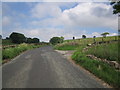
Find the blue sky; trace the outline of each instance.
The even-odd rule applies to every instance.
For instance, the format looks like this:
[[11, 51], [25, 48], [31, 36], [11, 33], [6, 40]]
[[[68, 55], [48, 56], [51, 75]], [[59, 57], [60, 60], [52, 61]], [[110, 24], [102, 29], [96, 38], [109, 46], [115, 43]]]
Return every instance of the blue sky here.
[[36, 37], [40, 39], [42, 41], [49, 41], [50, 38], [56, 36], [62, 36], [66, 38], [64, 39], [70, 39], [74, 36], [77, 38], [82, 38], [80, 37], [84, 34], [88, 37], [93, 37], [94, 35], [98, 37], [99, 37], [101, 33], [105, 32], [109, 32], [111, 36], [113, 35], [117, 35], [118, 21], [117, 15], [113, 15], [112, 12], [112, 6], [107, 3], [87, 3], [63, 2], [53, 3], [55, 2], [48, 2], [40, 3], [42, 2], [37, 3], [23, 2], [3, 2], [2, 5], [2, 30], [3, 36], [4, 38], [8, 36], [13, 32], [19, 32], [24, 34], [25, 36], [30, 37]]

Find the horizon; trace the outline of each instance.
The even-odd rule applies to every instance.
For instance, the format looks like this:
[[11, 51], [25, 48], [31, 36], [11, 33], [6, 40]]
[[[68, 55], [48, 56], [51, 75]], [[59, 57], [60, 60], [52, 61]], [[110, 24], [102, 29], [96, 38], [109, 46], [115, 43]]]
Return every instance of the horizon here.
[[107, 36], [113, 36], [118, 35], [118, 16], [113, 14], [112, 11], [112, 6], [107, 3], [92, 3], [70, 2], [61, 2], [63, 3], [57, 2], [58, 3], [52, 2], [41, 2], [37, 3], [29, 2], [2, 2], [2, 26], [3, 32], [2, 37], [5, 38], [7, 37], [13, 32], [23, 33], [26, 37], [30, 37], [33, 38], [35, 37], [40, 39], [40, 41], [48, 42], [52, 37], [58, 36], [58, 37], [62, 36], [66, 39], [72, 39], [72, 37], [79, 38], [84, 34], [85, 35], [92, 38], [93, 36], [100, 37], [101, 35], [101, 33], [108, 32], [111, 34]]

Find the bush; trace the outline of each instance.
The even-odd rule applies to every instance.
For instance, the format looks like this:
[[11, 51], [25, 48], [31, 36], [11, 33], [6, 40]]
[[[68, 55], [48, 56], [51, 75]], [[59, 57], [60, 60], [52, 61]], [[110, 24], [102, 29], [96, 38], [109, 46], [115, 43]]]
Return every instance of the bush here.
[[51, 38], [49, 42], [54, 45], [60, 43], [62, 43], [64, 38], [62, 37], [55, 37]]
[[26, 38], [23, 34], [14, 32], [10, 35], [10, 39], [11, 39], [13, 43], [19, 43], [17, 44], [21, 43], [26, 42]]

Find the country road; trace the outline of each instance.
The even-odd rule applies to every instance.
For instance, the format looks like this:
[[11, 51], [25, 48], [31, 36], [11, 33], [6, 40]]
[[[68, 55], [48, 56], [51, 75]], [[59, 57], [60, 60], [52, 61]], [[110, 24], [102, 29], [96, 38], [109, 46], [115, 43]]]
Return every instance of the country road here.
[[2, 84], [3, 88], [105, 88], [105, 86], [103, 86], [101, 82], [98, 81], [90, 75], [83, 70], [74, 65], [68, 60], [65, 58], [59, 53], [53, 50], [54, 49], [50, 46], [43, 46], [45, 47], [38, 48], [24, 52], [24, 53], [17, 57], [12, 61], [7, 64], [3, 65], [2, 72], [2, 77], [3, 81]]

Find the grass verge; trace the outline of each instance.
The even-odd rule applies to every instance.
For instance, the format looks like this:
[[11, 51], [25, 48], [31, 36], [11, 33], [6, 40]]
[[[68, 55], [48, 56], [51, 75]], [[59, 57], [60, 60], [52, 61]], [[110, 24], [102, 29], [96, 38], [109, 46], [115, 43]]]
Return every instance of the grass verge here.
[[83, 67], [88, 70], [95, 75], [102, 79], [109, 84], [115, 87], [120, 87], [120, 80], [119, 75], [120, 77], [120, 72], [115, 70], [115, 69], [109, 66], [108, 64], [101, 61], [93, 60], [87, 57], [86, 56], [85, 54], [81, 52], [82, 47], [81, 49], [76, 51], [72, 56], [72, 59], [76, 61], [75, 62], [79, 64]]
[[2, 61], [3, 63], [5, 59], [11, 59], [20, 54], [20, 53], [30, 49], [40, 47], [40, 45], [33, 45], [25, 44], [22, 44], [18, 45], [18, 46], [14, 48], [10, 48], [4, 49], [2, 51]]
[[72, 45], [74, 46], [68, 45], [65, 45], [61, 46], [56, 46], [55, 49], [60, 50], [74, 50], [80, 46], [78, 45]]
[[54, 46], [54, 49], [61, 50], [75, 50], [80, 46], [79, 43], [73, 41], [71, 42], [66, 42], [58, 44]]

